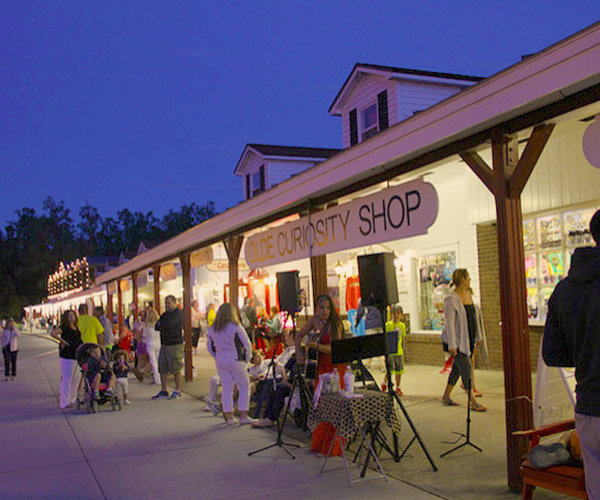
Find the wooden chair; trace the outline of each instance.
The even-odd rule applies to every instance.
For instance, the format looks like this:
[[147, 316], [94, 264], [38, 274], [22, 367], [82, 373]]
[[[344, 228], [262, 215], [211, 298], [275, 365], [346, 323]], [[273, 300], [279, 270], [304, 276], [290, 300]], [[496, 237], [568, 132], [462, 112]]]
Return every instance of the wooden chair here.
[[[554, 466], [546, 469], [539, 469], [534, 467], [528, 457], [520, 464], [520, 472], [522, 479], [522, 500], [531, 500], [535, 487], [540, 487], [572, 496], [578, 498], [588, 499], [585, 487], [584, 468], [567, 465]], [[551, 424], [535, 429], [514, 432], [513, 435], [525, 437], [529, 440], [528, 453], [533, 447], [538, 445], [541, 437], [563, 433], [576, 427], [573, 419]]]

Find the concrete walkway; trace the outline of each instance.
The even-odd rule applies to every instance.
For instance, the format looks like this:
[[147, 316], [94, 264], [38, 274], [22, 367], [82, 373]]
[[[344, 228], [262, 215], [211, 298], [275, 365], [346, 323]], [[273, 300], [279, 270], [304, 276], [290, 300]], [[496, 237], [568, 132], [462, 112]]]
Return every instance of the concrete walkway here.
[[96, 415], [74, 410], [61, 411], [58, 407], [59, 366], [55, 345], [39, 337], [23, 335], [21, 343], [23, 353], [35, 342], [47, 342], [49, 352], [19, 359], [17, 380], [0, 384], [0, 499], [154, 499], [199, 498], [203, 499], [270, 498], [327, 498], [432, 499], [440, 497], [396, 479], [367, 481], [349, 488], [341, 459], [333, 459], [328, 469], [337, 469], [318, 476], [323, 459], [311, 454], [304, 445], [296, 452], [296, 460], [291, 460], [282, 450], [275, 448], [257, 456], [247, 457], [248, 452], [274, 443], [274, 433], [269, 430], [255, 430], [244, 427], [226, 427], [222, 420], [204, 412], [197, 399], [187, 395], [176, 401], [150, 401], [157, 387], [130, 380], [130, 405], [115, 413], [105, 404]]

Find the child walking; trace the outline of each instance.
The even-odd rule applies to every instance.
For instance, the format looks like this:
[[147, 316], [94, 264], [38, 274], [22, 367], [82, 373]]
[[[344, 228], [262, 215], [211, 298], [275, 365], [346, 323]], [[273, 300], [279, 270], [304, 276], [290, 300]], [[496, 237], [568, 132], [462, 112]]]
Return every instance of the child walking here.
[[113, 355], [114, 362], [112, 368], [116, 378], [116, 384], [121, 387], [123, 395], [123, 400], [124, 404], [129, 405], [130, 401], [128, 398], [128, 374], [130, 371], [135, 373], [138, 370], [136, 370], [130, 366], [127, 360], [127, 352], [120, 350]]

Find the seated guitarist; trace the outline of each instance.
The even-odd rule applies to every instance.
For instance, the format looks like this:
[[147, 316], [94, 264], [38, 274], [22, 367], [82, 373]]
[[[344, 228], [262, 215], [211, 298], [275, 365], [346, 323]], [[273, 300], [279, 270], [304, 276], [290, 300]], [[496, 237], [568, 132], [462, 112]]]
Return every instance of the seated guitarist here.
[[[322, 374], [339, 370], [341, 390], [345, 388], [343, 378], [345, 370], [345, 364], [332, 365], [331, 342], [343, 338], [343, 325], [332, 300], [329, 295], [321, 295], [316, 298], [315, 315], [297, 332], [295, 340], [298, 364], [302, 365], [306, 363], [304, 351], [301, 347], [301, 341], [309, 332], [314, 331], [319, 333], [318, 339], [309, 341], [306, 347], [318, 351], [318, 361], [317, 376], [315, 382], [315, 388]], [[335, 434], [335, 428], [331, 423], [322, 422], [314, 429], [312, 437], [311, 450], [326, 455]], [[341, 448], [338, 441], [334, 446], [331, 455], [336, 456], [341, 455]]]

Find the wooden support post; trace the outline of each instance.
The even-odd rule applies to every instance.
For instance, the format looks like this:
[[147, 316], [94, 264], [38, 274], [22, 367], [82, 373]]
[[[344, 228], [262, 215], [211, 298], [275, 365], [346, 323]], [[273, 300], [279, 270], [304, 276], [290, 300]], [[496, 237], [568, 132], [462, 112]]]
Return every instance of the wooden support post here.
[[238, 271], [238, 260], [243, 241], [243, 236], [231, 236], [223, 242], [227, 253], [229, 266], [229, 295], [230, 293], [229, 301], [234, 307], [238, 308], [238, 286], [239, 282]]
[[138, 297], [137, 273], [132, 273], [131, 277], [132, 283], [132, 299], [134, 307], [133, 313], [134, 321], [137, 321], [139, 317], [138, 308], [139, 304]]
[[315, 256], [310, 258], [311, 270], [311, 275], [313, 290], [313, 295], [315, 300], [319, 295], [328, 294], [327, 279], [327, 268], [326, 255]]
[[153, 289], [154, 295], [154, 307], [158, 314], [161, 314], [160, 288], [160, 264], [157, 264], [152, 267], [153, 273], [153, 279], [154, 285]]
[[117, 330], [120, 334], [120, 330], [124, 323], [123, 310], [122, 294], [121, 285], [121, 280], [118, 280], [117, 285], [117, 323], [118, 327]]
[[[107, 317], [112, 324], [113, 320], [113, 294], [107, 291], [107, 296], [106, 315]], [[107, 286], [108, 288], [108, 283]]]
[[192, 333], [191, 320], [191, 303], [192, 299], [191, 278], [191, 270], [190, 253], [184, 253], [179, 256], [182, 269], [183, 293], [183, 306], [184, 328], [184, 344], [185, 348], [184, 352], [185, 364], [185, 381], [193, 381]]
[[520, 195], [552, 132], [554, 125], [541, 125], [534, 128], [520, 160], [518, 153], [518, 142], [514, 137], [500, 136], [492, 138], [492, 152], [493, 168], [489, 168], [477, 153], [471, 152], [460, 153], [463, 159], [494, 195], [496, 204], [500, 299], [502, 323], [503, 355], [504, 368], [508, 482], [509, 487], [516, 490], [520, 489], [519, 467], [522, 456], [527, 452], [524, 438], [512, 436], [514, 431], [531, 428], [533, 424], [531, 369], [523, 238], [523, 225]]

